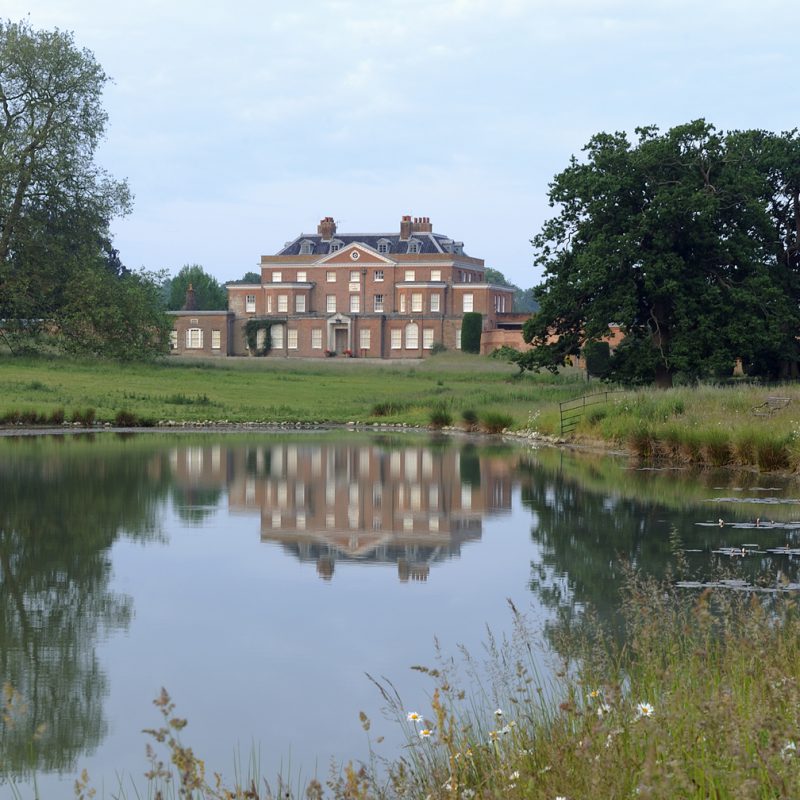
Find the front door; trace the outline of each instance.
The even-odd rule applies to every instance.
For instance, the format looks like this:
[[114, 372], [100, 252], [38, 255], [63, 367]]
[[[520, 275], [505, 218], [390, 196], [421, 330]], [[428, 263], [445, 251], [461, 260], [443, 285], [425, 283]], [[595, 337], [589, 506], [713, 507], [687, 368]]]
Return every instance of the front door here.
[[334, 348], [337, 354], [343, 354], [348, 347], [348, 343], [347, 328], [336, 328], [334, 332], [335, 342], [335, 346]]

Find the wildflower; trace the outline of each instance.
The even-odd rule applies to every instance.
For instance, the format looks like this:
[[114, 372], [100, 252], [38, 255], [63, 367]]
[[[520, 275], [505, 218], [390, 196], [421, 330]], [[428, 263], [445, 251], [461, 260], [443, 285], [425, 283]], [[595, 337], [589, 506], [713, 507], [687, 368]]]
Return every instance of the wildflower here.
[[646, 702], [641, 702], [637, 704], [637, 718], [644, 717], [648, 717], [652, 716], [654, 712], [654, 708], [650, 703]]
[[442, 786], [443, 789], [448, 792], [452, 792], [454, 787], [454, 785], [452, 779], [452, 777], [445, 782]]
[[425, 739], [429, 738], [432, 734], [432, 730], [428, 729], [423, 729], [419, 731], [419, 736], [424, 739]]
[[781, 750], [781, 757], [785, 759], [796, 755], [797, 750], [797, 746], [794, 741], [790, 740]]
[[502, 709], [498, 708], [494, 711], [494, 715], [499, 718], [503, 716], [503, 713]]
[[489, 732], [489, 737], [490, 743], [496, 742], [499, 737], [499, 733], [497, 730], [493, 730]]
[[500, 729], [499, 729], [498, 733], [503, 736], [508, 735], [511, 731], [511, 726], [507, 724]]
[[472, 800], [475, 796], [475, 790], [470, 788], [466, 788], [461, 792], [461, 796], [462, 800]]
[[520, 773], [517, 769], [510, 774], [509, 779], [511, 780], [515, 780], [519, 779], [520, 775]]
[[407, 720], [413, 722], [418, 722], [422, 720], [422, 718], [420, 714], [414, 711], [407, 713]]
[[611, 708], [609, 704], [603, 702], [598, 706], [597, 711], [597, 716], [602, 718], [605, 715], [611, 713]]
[[602, 692], [598, 689], [593, 689], [588, 693], [587, 698], [589, 702], [596, 700], [602, 697]]

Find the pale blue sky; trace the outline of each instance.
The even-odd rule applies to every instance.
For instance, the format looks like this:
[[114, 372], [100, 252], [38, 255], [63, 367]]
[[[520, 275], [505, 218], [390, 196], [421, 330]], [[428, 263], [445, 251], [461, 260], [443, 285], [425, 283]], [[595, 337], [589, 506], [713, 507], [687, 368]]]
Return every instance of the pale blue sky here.
[[304, 0], [293, 2], [122, 0], [5, 0], [1, 14], [15, 21], [27, 16], [33, 27], [71, 29], [78, 44], [91, 49], [114, 81], [105, 94], [111, 123], [99, 159], [114, 176], [127, 177], [136, 198], [132, 215], [114, 223], [115, 242], [127, 266], [176, 271], [185, 263], [200, 263], [220, 280], [235, 279], [301, 232], [314, 232], [320, 217], [332, 215], [343, 232], [397, 231], [401, 214], [431, 217], [435, 231], [465, 242], [465, 249], [525, 288], [539, 281], [530, 240], [550, 213], [546, 197], [548, 182], [595, 132], [655, 124], [664, 128], [703, 116], [721, 129], [755, 127], [781, 131], [798, 125], [798, 40], [800, 5], [796, 0]]

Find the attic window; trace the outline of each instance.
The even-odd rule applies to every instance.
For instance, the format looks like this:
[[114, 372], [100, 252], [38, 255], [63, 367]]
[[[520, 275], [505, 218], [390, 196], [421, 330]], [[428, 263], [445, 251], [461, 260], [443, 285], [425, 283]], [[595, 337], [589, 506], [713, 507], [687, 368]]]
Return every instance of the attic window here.
[[330, 251], [331, 253], [339, 251], [343, 247], [343, 242], [339, 240], [333, 240], [330, 245]]
[[304, 240], [300, 245], [299, 253], [302, 255], [307, 255], [312, 253], [313, 247], [313, 243], [308, 240]]
[[383, 254], [389, 253], [390, 249], [390, 242], [387, 240], [380, 240], [378, 243], [378, 253]]
[[408, 253], [419, 253], [421, 248], [421, 244], [419, 241], [411, 240], [408, 245]]

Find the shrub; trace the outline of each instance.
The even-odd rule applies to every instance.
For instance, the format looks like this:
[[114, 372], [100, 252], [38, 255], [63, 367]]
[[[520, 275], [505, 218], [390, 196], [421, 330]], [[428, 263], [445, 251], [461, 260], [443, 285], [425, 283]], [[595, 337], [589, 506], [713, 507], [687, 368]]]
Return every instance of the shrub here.
[[510, 415], [499, 412], [485, 412], [480, 418], [480, 423], [483, 430], [488, 433], [499, 433], [511, 427], [513, 423], [513, 419]]
[[405, 410], [409, 404], [386, 401], [374, 405], [371, 410], [370, 415], [376, 417], [382, 417], [391, 416], [399, 413]]
[[115, 426], [120, 427], [135, 427], [138, 423], [138, 419], [135, 414], [127, 410], [123, 409], [123, 410], [118, 411], [115, 417]]
[[437, 429], [451, 425], [452, 421], [452, 416], [449, 410], [442, 404], [438, 404], [430, 411], [429, 420], [430, 427]]
[[476, 411], [472, 409], [464, 409], [461, 414], [462, 421], [468, 430], [476, 430], [478, 423], [478, 415]]
[[83, 410], [75, 409], [71, 416], [71, 420], [73, 423], [77, 423], [85, 427], [90, 427], [94, 424], [96, 415], [95, 409], [91, 407]]
[[430, 355], [436, 355], [441, 353], [446, 352], [447, 349], [443, 343], [436, 341], [432, 346], [430, 350]]
[[590, 376], [604, 378], [609, 374], [611, 365], [611, 355], [609, 343], [605, 341], [591, 341], [586, 343], [583, 349], [583, 354], [585, 359], [587, 372]]
[[65, 412], [63, 408], [57, 408], [52, 411], [49, 417], [49, 422], [52, 424], [59, 425], [63, 423], [65, 419]]
[[463, 352], [476, 354], [480, 352], [480, 344], [482, 328], [482, 314], [475, 312], [467, 312], [463, 315], [461, 337], [461, 348]]

